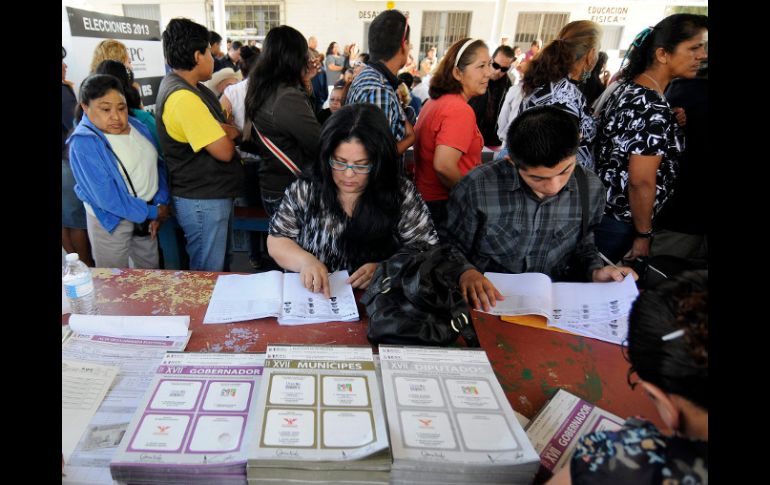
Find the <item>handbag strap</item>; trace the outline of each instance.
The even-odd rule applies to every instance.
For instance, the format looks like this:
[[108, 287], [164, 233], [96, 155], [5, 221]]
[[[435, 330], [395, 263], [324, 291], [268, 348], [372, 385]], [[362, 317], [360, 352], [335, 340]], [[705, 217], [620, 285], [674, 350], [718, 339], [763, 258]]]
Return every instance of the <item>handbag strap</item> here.
[[[109, 143], [105, 143], [107, 148], [117, 160], [119, 164], [122, 169], [125, 176], [132, 191], [134, 196], [138, 198], [138, 196], [130, 177], [124, 165]], [[86, 125], [82, 125], [90, 130], [99, 137], [97, 132], [92, 128]]]
[[253, 123], [252, 128], [265, 146], [284, 166], [296, 176], [299, 177], [301, 171], [288, 155], [287, 155], [268, 138], [259, 131]]

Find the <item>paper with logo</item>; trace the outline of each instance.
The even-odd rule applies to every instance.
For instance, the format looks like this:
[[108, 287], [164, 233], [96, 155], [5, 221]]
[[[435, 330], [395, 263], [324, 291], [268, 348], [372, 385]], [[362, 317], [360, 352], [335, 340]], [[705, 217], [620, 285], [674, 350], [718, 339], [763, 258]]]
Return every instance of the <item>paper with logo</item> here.
[[538, 457], [517, 419], [501, 387], [483, 350], [380, 345], [379, 350], [386, 409], [394, 461], [391, 476], [393, 482], [406, 483], [422, 480], [438, 482], [450, 480], [454, 483], [485, 481], [484, 474], [497, 474], [495, 479], [516, 481], [517, 476], [528, 476], [530, 481], [537, 466]]
[[547, 325], [585, 336], [619, 344], [626, 338], [628, 329], [628, 315], [633, 302], [639, 294], [633, 277], [629, 275], [621, 282], [589, 283], [552, 283], [549, 277], [540, 273], [507, 274], [488, 272], [484, 274], [506, 298], [498, 302], [488, 313], [501, 316], [524, 315], [539, 315], [547, 318]]
[[596, 406], [560, 388], [530, 422], [526, 429], [527, 434], [530, 438], [535, 449], [540, 454], [542, 467], [553, 473], [557, 472], [568, 462], [579, 438], [584, 435], [595, 431], [618, 430], [624, 423], [623, 419]]
[[341, 321], [359, 321], [359, 315], [351, 284], [345, 282], [350, 275], [344, 270], [329, 274], [331, 298], [327, 299], [322, 293], [315, 293], [302, 286], [299, 273], [283, 273], [279, 271], [271, 271], [249, 275], [223, 275], [218, 277], [203, 322], [205, 324], [225, 323], [271, 317], [277, 317], [280, 324], [287, 325], [297, 325]]
[[165, 355], [127, 429], [126, 436], [110, 464], [113, 479], [121, 481], [145, 480], [193, 482], [202, 479], [225, 482], [238, 477], [245, 481], [246, 450], [254, 427], [256, 395], [259, 390], [264, 364], [264, 354], [248, 353], [194, 353], [170, 352]]
[[358, 460], [388, 448], [384, 416], [371, 347], [269, 345], [266, 354], [264, 384], [257, 401], [257, 407], [265, 412], [257, 424], [256, 437], [249, 450], [249, 466], [277, 466], [276, 461], [313, 462]]
[[182, 337], [119, 337], [73, 333], [62, 343], [62, 359], [82, 361], [117, 367], [118, 373], [71, 455], [65, 462], [63, 484], [97, 484], [112, 483], [109, 465], [113, 455], [125, 436], [127, 426], [146, 392], [156, 370], [167, 351], [180, 351], [184, 349], [191, 335], [190, 330]]

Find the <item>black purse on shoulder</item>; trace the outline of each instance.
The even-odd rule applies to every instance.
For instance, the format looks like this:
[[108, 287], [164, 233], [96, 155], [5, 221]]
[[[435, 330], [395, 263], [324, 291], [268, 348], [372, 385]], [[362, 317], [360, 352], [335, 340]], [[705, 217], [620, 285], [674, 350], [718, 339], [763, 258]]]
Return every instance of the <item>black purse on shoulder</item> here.
[[412, 249], [403, 249], [379, 264], [367, 289], [361, 299], [369, 316], [367, 336], [372, 344], [407, 344], [431, 346], [444, 346], [455, 342], [461, 334], [468, 347], [479, 347], [479, 342], [471, 320], [471, 309], [462, 297], [458, 282], [465, 262], [452, 247], [439, 245], [423, 251]]

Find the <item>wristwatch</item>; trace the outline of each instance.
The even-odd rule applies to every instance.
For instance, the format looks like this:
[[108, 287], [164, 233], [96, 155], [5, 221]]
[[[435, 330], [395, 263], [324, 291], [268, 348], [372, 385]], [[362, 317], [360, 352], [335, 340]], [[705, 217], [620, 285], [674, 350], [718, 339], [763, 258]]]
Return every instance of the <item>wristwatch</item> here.
[[641, 232], [635, 229], [635, 237], [638, 238], [649, 239], [653, 237], [653, 229], [649, 229], [648, 231]]

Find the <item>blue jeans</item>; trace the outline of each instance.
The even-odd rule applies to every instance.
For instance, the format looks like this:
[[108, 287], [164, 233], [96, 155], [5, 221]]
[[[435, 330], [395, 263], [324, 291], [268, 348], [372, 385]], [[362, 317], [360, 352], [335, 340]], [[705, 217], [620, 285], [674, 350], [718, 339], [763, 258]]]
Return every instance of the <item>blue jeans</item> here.
[[599, 225], [594, 232], [596, 245], [599, 251], [615, 263], [619, 262], [622, 258], [632, 247], [635, 236], [633, 224], [619, 221], [611, 216], [604, 215]]
[[187, 243], [186, 248], [190, 261], [189, 266], [191, 270], [220, 272], [224, 270], [227, 255], [230, 249], [230, 228], [232, 224], [233, 208], [233, 198], [217, 199], [189, 199], [175, 196], [172, 197], [177, 220], [184, 232]]

